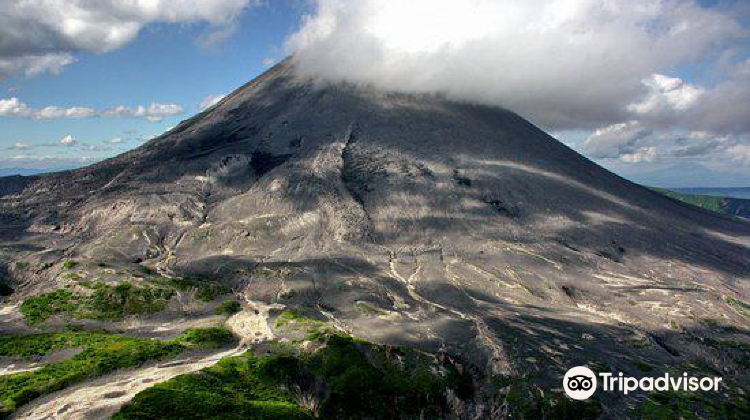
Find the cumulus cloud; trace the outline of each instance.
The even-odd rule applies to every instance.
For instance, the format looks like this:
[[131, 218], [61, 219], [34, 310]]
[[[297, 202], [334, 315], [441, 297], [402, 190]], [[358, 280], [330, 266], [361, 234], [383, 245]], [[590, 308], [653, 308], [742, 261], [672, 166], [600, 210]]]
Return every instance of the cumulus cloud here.
[[43, 73], [58, 74], [67, 66], [75, 62], [75, 60], [71, 54], [67, 53], [50, 53], [38, 55], [34, 54], [17, 57], [5, 57], [0, 54], [0, 81], [9, 75], [16, 73], [22, 73], [27, 77], [32, 77]]
[[733, 146], [728, 149], [728, 154], [731, 160], [742, 164], [750, 167], [750, 144], [739, 144]]
[[58, 140], [59, 145], [63, 146], [68, 147], [74, 146], [76, 144], [76, 140], [70, 135], [68, 135]]
[[644, 85], [648, 88], [648, 93], [638, 102], [631, 104], [626, 108], [638, 115], [652, 118], [664, 115], [683, 112], [694, 106], [705, 93], [705, 89], [686, 83], [680, 78], [671, 77], [660, 74], [654, 74], [642, 81]]
[[7, 149], [11, 150], [17, 150], [19, 151], [24, 150], [28, 150], [32, 148], [32, 146], [26, 143], [22, 142], [16, 142]]
[[14, 168], [37, 169], [64, 168], [81, 166], [85, 164], [88, 164], [100, 159], [90, 156], [84, 156], [74, 157], [54, 155], [21, 154], [17, 155], [0, 157], [0, 168]]
[[624, 162], [631, 163], [652, 162], [656, 160], [658, 156], [658, 151], [656, 147], [646, 147], [638, 149], [636, 152], [624, 154], [620, 156], [620, 160]]
[[99, 117], [119, 117], [144, 118], [153, 122], [160, 122], [166, 117], [180, 115], [185, 111], [180, 105], [174, 104], [153, 103], [147, 107], [140, 105], [133, 108], [125, 106], [119, 106], [103, 110], [97, 110], [93, 108], [77, 106], [66, 108], [54, 106], [48, 106], [38, 109], [30, 107], [16, 97], [5, 99], [0, 99], [0, 116], [28, 118], [40, 120], [69, 118], [76, 119]]
[[184, 110], [181, 106], [174, 104], [169, 104], [153, 103], [147, 107], [143, 106], [137, 106], [133, 108], [123, 106], [119, 106], [105, 110], [100, 113], [101, 116], [110, 117], [121, 117], [144, 118], [150, 121], [155, 122], [162, 121], [165, 117], [174, 116], [182, 114]]
[[651, 130], [640, 121], [631, 121], [627, 123], [616, 124], [596, 130], [579, 145], [578, 149], [588, 156], [610, 163], [617, 161], [632, 164], [657, 161], [666, 163], [679, 161], [710, 162], [718, 166], [731, 167], [736, 170], [738, 164], [750, 167], [750, 141], [747, 137], [728, 134], [723, 135], [705, 131], [697, 131], [671, 130], [667, 131]]
[[[303, 74], [328, 80], [370, 84], [386, 89], [427, 92], [441, 92], [453, 98], [504, 106], [515, 111], [548, 129], [589, 129], [656, 115], [663, 125], [696, 126], [690, 117], [701, 104], [731, 89], [720, 85], [710, 89], [686, 83], [668, 74], [675, 67], [725, 53], [747, 39], [747, 29], [725, 8], [706, 8], [691, 0], [417, 0], [408, 1], [387, 0], [317, 0], [313, 11], [304, 18], [300, 29], [287, 40], [287, 49], [297, 53], [298, 68]], [[744, 127], [750, 104], [748, 95], [735, 93], [733, 101], [741, 113], [719, 108], [706, 118], [713, 128], [733, 129]]]
[[112, 150], [108, 147], [94, 144], [80, 144], [80, 149], [84, 151], [95, 152], [102, 152]]
[[613, 158], [621, 155], [633, 153], [637, 148], [638, 144], [653, 133], [653, 131], [645, 127], [639, 121], [629, 121], [631, 122], [613, 124], [609, 126], [597, 129], [590, 135], [585, 140], [581, 146], [582, 151], [592, 158]]
[[144, 26], [156, 22], [179, 23], [207, 22], [213, 29], [206, 37], [206, 43], [219, 41], [231, 34], [231, 28], [240, 13], [247, 7], [260, 4], [259, 0], [161, 0], [139, 1], [105, 0], [70, 0], [60, 1], [38, 0], [4, 0], [0, 13], [0, 80], [12, 74], [21, 73], [31, 76], [44, 72], [57, 72], [74, 61], [73, 54], [81, 51], [99, 53], [110, 51], [120, 47], [133, 40]]
[[211, 95], [207, 96], [200, 102], [198, 106], [201, 111], [205, 110], [215, 105], [223, 99], [227, 94], [218, 94], [216, 95]]

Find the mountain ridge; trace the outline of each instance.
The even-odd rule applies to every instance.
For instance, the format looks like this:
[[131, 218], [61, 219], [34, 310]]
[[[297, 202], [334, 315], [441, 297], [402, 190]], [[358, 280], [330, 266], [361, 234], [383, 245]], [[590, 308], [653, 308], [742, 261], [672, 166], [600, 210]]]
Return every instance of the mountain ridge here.
[[[697, 360], [732, 381], [746, 383], [736, 351], [715, 344], [727, 340], [745, 340], [744, 315], [731, 302], [746, 302], [750, 269], [750, 222], [719, 215], [677, 202], [604, 170], [510, 111], [446, 100], [435, 96], [382, 92], [354, 85], [321, 83], [296, 74], [293, 59], [283, 62], [208, 109], [134, 150], [83, 169], [36, 177], [0, 197], [4, 270], [17, 288], [10, 302], [99, 277], [99, 264], [115, 270], [151, 270], [144, 278], [200, 276], [230, 287], [242, 301], [243, 313], [262, 313], [270, 304], [306, 313], [355, 336], [378, 343], [456, 355], [474, 368], [476, 382], [533, 372], [541, 384], [554, 385], [568, 367], [596, 362], [630, 372], [638, 361], [666, 369]], [[627, 402], [604, 394], [610, 417], [625, 418]], [[63, 262], [72, 260], [82, 264], [75, 281], [67, 277]], [[25, 330], [22, 317], [1, 323], [0, 329]], [[487, 403], [479, 398], [465, 403], [489, 417]], [[31, 263], [33, 271], [15, 270], [18, 260]]]

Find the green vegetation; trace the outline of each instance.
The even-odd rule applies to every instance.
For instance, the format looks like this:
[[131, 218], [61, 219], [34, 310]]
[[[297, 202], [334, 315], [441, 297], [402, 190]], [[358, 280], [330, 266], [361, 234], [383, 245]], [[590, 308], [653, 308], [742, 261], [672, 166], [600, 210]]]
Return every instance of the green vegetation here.
[[705, 338], [705, 342], [710, 345], [728, 352], [736, 357], [734, 358], [738, 363], [746, 368], [750, 367], [750, 343], [731, 340], [718, 340], [709, 338]]
[[217, 307], [216, 312], [217, 314], [222, 315], [230, 316], [235, 314], [241, 311], [241, 305], [237, 300], [233, 299], [228, 299], [223, 302]]
[[564, 395], [547, 392], [522, 380], [518, 380], [511, 386], [505, 397], [509, 405], [512, 414], [510, 418], [515, 418], [527, 420], [545, 419], [550, 420], [561, 420], [574, 419], [591, 420], [599, 418], [602, 412], [601, 403], [594, 397], [586, 401], [573, 400]]
[[228, 420], [253, 419], [312, 419], [311, 414], [293, 402], [290, 393], [279, 388], [279, 379], [271, 378], [266, 372], [268, 359], [254, 356], [249, 352], [244, 358], [225, 358], [216, 365], [197, 373], [180, 376], [150, 388], [136, 395], [133, 400], [114, 416], [112, 420], [161, 419], [224, 419]]
[[137, 287], [127, 283], [112, 286], [102, 283], [95, 283], [92, 287], [94, 292], [88, 296], [62, 289], [27, 299], [21, 306], [21, 311], [30, 325], [36, 325], [45, 321], [53, 316], [62, 314], [72, 318], [107, 320], [122, 320], [126, 315], [149, 314], [164, 310], [173, 294], [173, 290], [147, 287]]
[[319, 327], [323, 325], [323, 322], [312, 319], [304, 315], [294, 311], [286, 311], [282, 311], [277, 317], [274, 322], [274, 328], [292, 328]]
[[217, 347], [225, 345], [232, 341], [231, 333], [222, 328], [189, 330], [177, 339], [165, 342], [154, 340], [96, 333], [38, 334], [0, 336], [0, 356], [28, 357], [38, 355], [45, 355], [57, 350], [72, 347], [82, 347], [82, 351], [71, 358], [60, 362], [49, 364], [38, 370], [10, 375], [0, 376], [0, 418], [6, 418], [20, 406], [38, 397], [57, 391], [80, 381], [109, 373], [121, 369], [137, 366], [146, 361], [160, 359], [175, 355], [187, 348], [196, 347]]
[[676, 320], [672, 319], [669, 320], [669, 325], [670, 329], [675, 330], [679, 330], [681, 329], [680, 326]]
[[741, 315], [747, 318], [750, 318], [750, 306], [746, 303], [732, 297], [727, 297], [726, 300], [727, 304], [733, 308]]
[[269, 314], [277, 316], [273, 324], [273, 328], [285, 330], [286, 333], [296, 333], [301, 338], [311, 341], [326, 341], [328, 335], [336, 333], [335, 329], [320, 321], [312, 319], [303, 314], [293, 311], [282, 311], [272, 310]]
[[38, 296], [32, 297], [24, 301], [21, 307], [21, 311], [29, 324], [34, 325], [43, 322], [52, 316], [64, 313], [72, 313], [76, 311], [79, 305], [79, 296], [68, 290], [56, 290], [56, 291]]
[[642, 372], [650, 372], [654, 370], [653, 366], [645, 362], [641, 361], [636, 361], [634, 364], [636, 368]]
[[188, 329], [175, 341], [187, 346], [196, 346], [204, 348], [218, 348], [223, 346], [232, 341], [233, 337], [230, 331], [223, 327], [213, 327], [209, 328]]
[[29, 268], [30, 267], [30, 263], [29, 262], [25, 262], [19, 261], [15, 263], [15, 269], [19, 271], [23, 271]]
[[[165, 310], [176, 290], [188, 291], [194, 290], [196, 299], [206, 302], [214, 301], [218, 296], [226, 295], [231, 289], [218, 283], [200, 279], [190, 278], [186, 279], [178, 278], [165, 281], [150, 281], [145, 283], [150, 285], [137, 286], [126, 282], [115, 285], [98, 282], [79, 281], [76, 285], [90, 289], [90, 293], [79, 293], [62, 289], [27, 299], [22, 305], [21, 310], [30, 325], [37, 325], [56, 315], [64, 315], [71, 318], [119, 321], [129, 315], [152, 314]], [[239, 304], [227, 301], [218, 307], [222, 313], [230, 315], [239, 311]], [[71, 280], [80, 280], [82, 276], [70, 271], [63, 276]], [[65, 268], [77, 266], [77, 262], [68, 260], [64, 264]], [[148, 269], [143, 266], [143, 274]]]
[[[302, 419], [323, 418], [333, 420], [345, 419], [446, 418], [451, 409], [446, 398], [449, 388], [459, 399], [470, 400], [475, 393], [474, 378], [461, 367], [446, 360], [439, 362], [433, 357], [413, 350], [377, 345], [342, 334], [326, 332], [319, 329], [320, 347], [310, 353], [302, 351], [292, 343], [278, 343], [262, 356], [250, 351], [243, 356], [224, 359], [214, 366], [199, 372], [178, 377], [141, 392], [112, 419], [119, 420], [238, 419]], [[562, 394], [545, 392], [524, 378], [498, 377], [491, 382], [496, 386], [497, 398], [506, 400], [509, 418], [562, 420], [572, 418], [590, 420], [601, 416], [601, 404], [595, 399], [584, 402], [571, 400]], [[313, 328], [324, 324], [292, 311], [279, 312], [275, 323], [277, 327], [299, 328], [305, 326]]]
[[63, 266], [64, 268], [69, 270], [74, 268], [80, 264], [76, 261], [72, 260], [66, 260], [63, 264]]
[[144, 266], [139, 266], [139, 273], [145, 275], [150, 276], [155, 274], [155, 271], [148, 267]]
[[85, 318], [112, 320], [120, 320], [127, 315], [150, 314], [164, 310], [173, 295], [173, 291], [166, 289], [143, 287], [136, 287], [128, 283], [123, 283], [116, 286], [111, 286], [97, 282], [94, 286], [94, 293], [87, 302], [89, 307], [84, 309]]
[[376, 307], [366, 302], [362, 301], [356, 301], [355, 304], [355, 308], [362, 313], [366, 315], [371, 316], [387, 315], [388, 313], [382, 309]]
[[223, 285], [218, 282], [200, 278], [175, 278], [173, 279], [169, 279], [169, 284], [176, 289], [183, 291], [195, 290], [195, 295], [196, 299], [206, 302], [212, 301], [219, 296], [225, 295], [231, 292], [231, 288]]
[[685, 420], [714, 419], [738, 420], [750, 418], [750, 407], [747, 397], [739, 396], [725, 400], [716, 397], [710, 393], [679, 391], [658, 391], [650, 393], [640, 408], [638, 418], [645, 420], [662, 420], [681, 419]]
[[[251, 351], [240, 357], [225, 358], [216, 365], [201, 372], [181, 376], [155, 386], [140, 393], [113, 418], [117, 420], [175, 419], [309, 419], [316, 417], [331, 419], [349, 419], [438, 418], [446, 415], [447, 407], [444, 395], [447, 388], [452, 388], [460, 395], [471, 395], [471, 376], [462, 374], [452, 365], [438, 368], [432, 360], [418, 352], [374, 345], [344, 335], [334, 334], [325, 336], [324, 347], [313, 353], [300, 352], [289, 346], [275, 346], [273, 354], [260, 356]], [[299, 321], [299, 314], [287, 313], [283, 319]]]
[[750, 211], [750, 200], [737, 198], [718, 196], [705, 195], [685, 194], [661, 188], [650, 188], [653, 190], [680, 201], [684, 202], [712, 211], [725, 214], [737, 215], [746, 217]]

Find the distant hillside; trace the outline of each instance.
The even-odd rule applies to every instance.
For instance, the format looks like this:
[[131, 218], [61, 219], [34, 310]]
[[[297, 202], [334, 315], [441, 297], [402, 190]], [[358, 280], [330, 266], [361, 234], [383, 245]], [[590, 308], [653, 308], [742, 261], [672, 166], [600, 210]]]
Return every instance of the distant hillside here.
[[738, 188], [673, 188], [671, 189], [682, 194], [697, 195], [707, 195], [723, 197], [727, 197], [745, 199], [750, 199], [750, 187], [740, 187]]
[[747, 174], [736, 172], [721, 171], [715, 170], [694, 162], [684, 162], [667, 167], [655, 170], [630, 173], [625, 172], [620, 174], [630, 180], [643, 185], [655, 185], [663, 188], [676, 189], [691, 187], [711, 186], [732, 187], [748, 187], [747, 182]]
[[[720, 213], [734, 215], [747, 218], [750, 218], [750, 199], [711, 195], [689, 194], [682, 192], [678, 192], [662, 188], [656, 188], [652, 187], [652, 189], [673, 198], [702, 208]], [[732, 189], [735, 190], [743, 190], [741, 189]]]

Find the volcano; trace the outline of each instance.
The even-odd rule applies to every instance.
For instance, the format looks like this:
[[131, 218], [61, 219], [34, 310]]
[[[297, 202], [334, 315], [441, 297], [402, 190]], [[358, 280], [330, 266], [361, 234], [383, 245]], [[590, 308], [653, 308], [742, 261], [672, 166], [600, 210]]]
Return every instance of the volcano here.
[[[292, 57], [224, 98], [221, 102], [134, 150], [85, 168], [52, 174], [0, 179], [0, 207], [3, 271], [13, 292], [4, 302], [0, 332], [24, 333], [32, 330], [59, 331], [72, 320], [59, 313], [33, 326], [20, 310], [25, 300], [61, 289], [84, 292], [85, 282], [120, 282], [124, 276], [108, 280], [103, 271], [123, 273], [137, 285], [155, 278], [205, 278], [236, 295], [243, 310], [226, 322], [247, 347], [261, 343], [278, 313], [297, 313], [373, 344], [455, 358], [470, 375], [471, 393], [454, 398], [449, 418], [501, 418], [501, 402], [485, 393], [496, 378], [524, 378], [544, 390], [560, 389], [562, 375], [572, 366], [586, 365], [637, 376], [700, 365], [705, 372], [723, 376], [730, 393], [748, 386], [746, 363], [747, 326], [750, 267], [750, 222], [689, 206], [616, 176], [583, 157], [510, 110], [455, 101], [436, 95], [386, 92], [363, 86], [315, 81], [298, 74]], [[164, 312], [79, 323], [85, 328], [120, 329], [133, 335], [164, 337], [217, 316], [172, 298]], [[605, 418], [624, 418], [644, 397], [605, 393], [598, 396]]]

